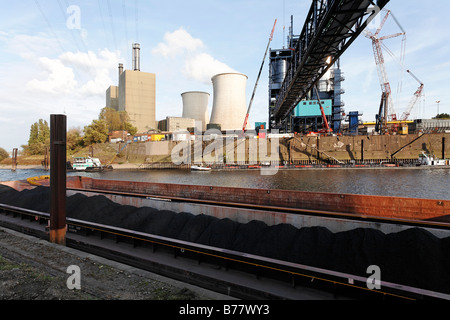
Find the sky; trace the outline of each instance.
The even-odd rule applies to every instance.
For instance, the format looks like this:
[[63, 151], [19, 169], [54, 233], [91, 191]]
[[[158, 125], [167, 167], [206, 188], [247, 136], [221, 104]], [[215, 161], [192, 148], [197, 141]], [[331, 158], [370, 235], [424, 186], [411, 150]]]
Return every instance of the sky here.
[[[246, 90], [247, 105], [251, 96], [275, 19], [278, 19], [270, 49], [284, 48], [292, 14], [294, 21], [294, 34], [299, 34], [311, 4], [310, 0], [195, 0], [191, 1], [99, 0], [95, 1], [73, 0], [29, 0], [9, 1], [1, 0], [3, 5], [0, 14], [0, 145], [9, 152], [27, 143], [31, 125], [41, 119], [49, 121], [51, 114], [66, 114], [68, 128], [83, 128], [97, 118], [101, 109], [105, 106], [105, 92], [109, 85], [118, 85], [118, 63], [123, 63], [126, 70], [131, 68], [132, 43], [141, 43], [141, 71], [156, 73], [156, 119], [161, 120], [168, 116], [182, 116], [182, 104], [181, 93], [188, 91], [205, 91], [210, 93], [209, 109], [211, 113], [213, 91], [211, 76], [218, 73], [232, 71], [248, 75]], [[395, 110], [400, 116], [420, 84], [404, 71], [410, 69], [425, 85], [424, 93], [409, 118], [430, 118], [439, 113], [450, 113], [450, 34], [447, 30], [447, 14], [450, 10], [450, 2], [442, 0], [434, 1], [432, 6], [426, 2], [415, 0], [409, 1], [391, 0], [386, 7], [393, 13], [406, 33], [406, 48], [403, 70], [398, 62], [401, 50], [401, 36], [383, 42], [393, 55], [385, 53], [386, 68], [394, 95]], [[370, 38], [361, 35], [341, 57], [341, 68], [345, 76], [343, 101], [345, 112], [360, 111], [362, 121], [374, 121], [380, 102], [381, 91]], [[267, 121], [268, 95], [268, 60], [266, 60], [256, 91], [249, 119], [250, 127], [254, 126], [254, 122]], [[380, 35], [389, 35], [401, 32], [399, 26], [389, 17]], [[373, 32], [384, 15], [381, 11], [379, 19], [374, 19], [368, 30]]]

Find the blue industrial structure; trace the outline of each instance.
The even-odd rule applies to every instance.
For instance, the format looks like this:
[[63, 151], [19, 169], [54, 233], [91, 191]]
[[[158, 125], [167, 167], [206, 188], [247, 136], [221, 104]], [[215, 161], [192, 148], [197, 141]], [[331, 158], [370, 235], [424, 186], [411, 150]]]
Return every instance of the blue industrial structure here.
[[349, 112], [347, 120], [349, 123], [348, 133], [352, 135], [358, 135], [359, 118], [362, 114], [356, 111], [352, 111], [354, 112]]

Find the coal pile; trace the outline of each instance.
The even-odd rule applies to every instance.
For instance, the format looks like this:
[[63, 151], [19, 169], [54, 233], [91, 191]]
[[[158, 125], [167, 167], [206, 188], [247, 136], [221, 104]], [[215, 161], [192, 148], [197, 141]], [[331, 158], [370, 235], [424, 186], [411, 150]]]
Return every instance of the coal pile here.
[[[366, 272], [368, 265], [378, 265], [381, 270], [381, 280], [450, 294], [450, 238], [440, 239], [423, 229], [413, 228], [395, 234], [385, 234], [377, 230], [361, 228], [349, 231], [334, 233], [323, 227], [298, 228], [287, 224], [269, 226], [260, 221], [254, 221], [244, 224], [227, 219], [220, 219], [205, 215], [194, 215], [186, 212], [176, 213], [169, 211], [162, 211], [147, 207], [138, 208], [130, 206], [119, 205], [100, 195], [90, 197], [80, 194], [76, 194], [67, 198], [67, 216], [75, 218], [202, 244], [323, 268], [365, 277], [369, 276]], [[37, 187], [32, 190], [17, 191], [11, 188], [0, 185], [0, 202], [39, 211], [49, 212], [49, 187]]]

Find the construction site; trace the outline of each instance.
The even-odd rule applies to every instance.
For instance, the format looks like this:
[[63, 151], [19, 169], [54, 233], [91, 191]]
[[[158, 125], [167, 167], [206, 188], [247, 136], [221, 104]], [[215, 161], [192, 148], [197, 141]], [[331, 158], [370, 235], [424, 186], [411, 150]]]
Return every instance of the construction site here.
[[[259, 165], [263, 164], [288, 165], [310, 164], [314, 165], [375, 164], [415, 165], [422, 163], [424, 157], [445, 160], [449, 153], [448, 138], [450, 131], [450, 119], [412, 119], [414, 110], [422, 108], [426, 86], [411, 69], [405, 67], [406, 31], [390, 10], [382, 9], [379, 13], [380, 21], [375, 31], [370, 31], [362, 21], [367, 15], [342, 13], [335, 21], [348, 21], [348, 27], [339, 23], [325, 28], [317, 18], [324, 18], [328, 7], [319, 1], [314, 1], [301, 33], [295, 35], [292, 15], [286, 45], [278, 50], [270, 47], [277, 21], [275, 20], [251, 97], [247, 104], [246, 89], [248, 77], [240, 73], [223, 73], [214, 75], [211, 79], [214, 94], [202, 91], [180, 92], [183, 106], [182, 117], [168, 116], [160, 121], [155, 119], [155, 74], [140, 71], [140, 43], [133, 44], [133, 56], [132, 70], [123, 70], [123, 64], [119, 64], [119, 86], [109, 86], [106, 92], [106, 106], [119, 111], [127, 111], [131, 121], [138, 129], [138, 134], [130, 136], [123, 132], [115, 133], [114, 142], [121, 136], [117, 150], [123, 161], [142, 163], [142, 168], [158, 167], [158, 163], [174, 162], [171, 157], [173, 148], [180, 144], [190, 151], [183, 164], [204, 163], [218, 167], [226, 165]], [[360, 34], [371, 42], [381, 90], [379, 107], [372, 122], [362, 122], [360, 111], [346, 111], [343, 100], [345, 77], [340, 65], [340, 57]], [[385, 64], [386, 56], [398, 62], [400, 73], [416, 83], [417, 87], [406, 106], [395, 105], [388, 72]], [[257, 122], [254, 127], [249, 124], [253, 101], [267, 59], [269, 74], [268, 101], [268, 122]], [[258, 156], [252, 157], [253, 139], [265, 139], [269, 152], [258, 152]], [[200, 155], [214, 142], [216, 157], [206, 162]], [[385, 43], [387, 39], [397, 39], [401, 49], [397, 55]], [[400, 32], [383, 35], [383, 28], [389, 20]], [[276, 139], [276, 149], [270, 149], [272, 139]], [[211, 99], [213, 105], [210, 113], [208, 104]], [[231, 150], [235, 156], [226, 156]], [[261, 153], [272, 154], [267, 158]], [[401, 115], [395, 110], [402, 110]]]

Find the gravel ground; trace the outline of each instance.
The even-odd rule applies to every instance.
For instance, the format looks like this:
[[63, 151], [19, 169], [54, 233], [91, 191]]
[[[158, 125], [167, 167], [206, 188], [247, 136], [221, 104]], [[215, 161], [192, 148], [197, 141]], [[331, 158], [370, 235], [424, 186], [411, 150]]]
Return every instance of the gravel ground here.
[[[4, 228], [0, 228], [0, 300], [197, 300], [226, 299], [222, 295], [148, 272], [70, 248], [54, 244]], [[69, 289], [67, 283], [72, 274], [67, 272], [67, 268], [72, 265], [80, 267], [80, 289]]]

